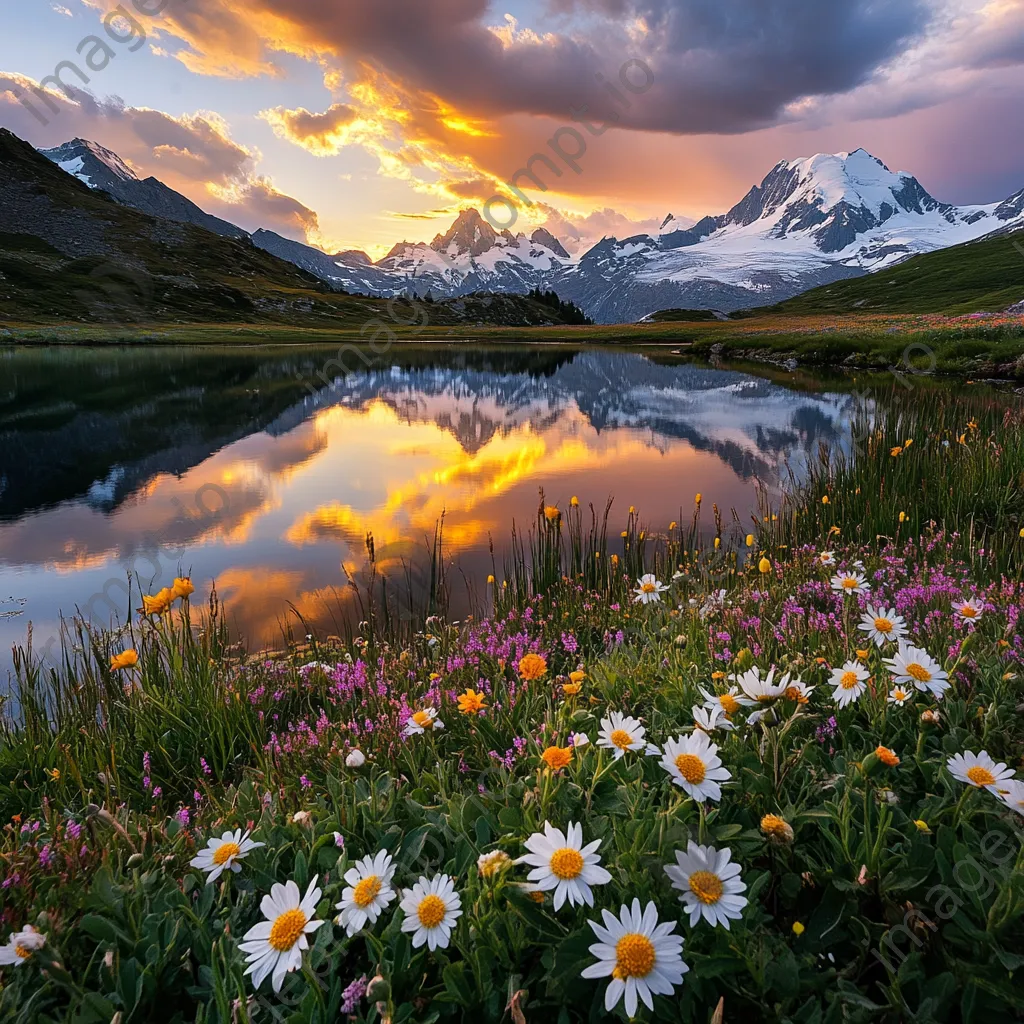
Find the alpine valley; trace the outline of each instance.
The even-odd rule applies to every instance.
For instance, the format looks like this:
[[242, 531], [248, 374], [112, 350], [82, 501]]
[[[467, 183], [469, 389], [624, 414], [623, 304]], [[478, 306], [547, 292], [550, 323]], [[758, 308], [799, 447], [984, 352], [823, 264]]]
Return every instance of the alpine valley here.
[[462, 210], [449, 230], [428, 243], [400, 242], [376, 263], [359, 250], [330, 253], [263, 229], [251, 234], [204, 211], [154, 178], [141, 179], [117, 155], [92, 142], [76, 139], [43, 154], [91, 188], [107, 192], [120, 203], [161, 218], [197, 225], [233, 239], [249, 237], [256, 246], [292, 263], [337, 289], [385, 297], [404, 295], [455, 297], [482, 291], [523, 294], [535, 289], [553, 290], [601, 323], [635, 322], [666, 308], [710, 309], [725, 312], [774, 304], [813, 288], [887, 268], [912, 256], [1024, 228], [1024, 188], [1001, 203], [957, 207], [935, 199], [912, 174], [891, 171], [877, 158], [862, 150], [781, 162], [731, 210], [684, 227], [670, 213], [657, 234], [604, 239], [585, 252], [571, 255], [558, 239], [542, 228], [528, 235], [495, 230], [475, 209]]

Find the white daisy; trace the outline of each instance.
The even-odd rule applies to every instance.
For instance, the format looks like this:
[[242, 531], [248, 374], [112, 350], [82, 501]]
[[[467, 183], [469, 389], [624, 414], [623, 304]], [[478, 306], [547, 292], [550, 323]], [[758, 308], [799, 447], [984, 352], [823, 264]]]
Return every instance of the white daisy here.
[[701, 695], [705, 698], [704, 707], [710, 710], [720, 707], [728, 718], [739, 711], [741, 707], [754, 705], [754, 701], [742, 694], [738, 686], [733, 686], [724, 694], [713, 694], [703, 687], [699, 687]]
[[317, 877], [313, 877], [304, 897], [295, 882], [290, 880], [286, 884], [274, 883], [269, 894], [264, 896], [260, 908], [267, 920], [260, 922], [248, 931], [240, 945], [249, 965], [244, 974], [252, 974], [254, 988], [259, 989], [264, 979], [272, 973], [272, 987], [275, 992], [280, 992], [285, 975], [301, 967], [303, 950], [308, 949], [307, 935], [313, 933], [326, 922], [312, 918], [322, 893], [316, 886]]
[[686, 852], [676, 850], [675, 855], [677, 864], [666, 865], [664, 869], [674, 888], [683, 891], [680, 899], [689, 915], [692, 928], [702, 916], [714, 927], [721, 924], [726, 930], [730, 930], [729, 920], [742, 918], [742, 909], [749, 901], [741, 894], [747, 889], [740, 877], [740, 865], [731, 861], [731, 852], [728, 848], [717, 851], [713, 846], [701, 846], [690, 840]]
[[923, 649], [909, 645], [901, 644], [895, 655], [890, 659], [885, 659], [884, 663], [894, 676], [894, 684], [909, 684], [922, 691], [930, 691], [937, 699], [941, 699], [945, 691], [949, 688], [948, 675], [936, 661]]
[[615, 759], [620, 759], [626, 751], [636, 751], [645, 748], [645, 729], [637, 719], [613, 711], [608, 718], [602, 719], [598, 742], [598, 746], [614, 751]]
[[452, 930], [458, 918], [462, 915], [460, 895], [455, 891], [454, 882], [446, 873], [429, 880], [423, 875], [411, 889], [405, 891], [399, 907], [405, 915], [401, 928], [402, 932], [413, 932], [412, 946], [416, 949], [426, 944], [429, 950], [448, 948]]
[[12, 933], [7, 942], [0, 949], [0, 966], [20, 966], [30, 959], [33, 953], [45, 945], [45, 936], [30, 925], [26, 925], [23, 929]]
[[731, 677], [738, 685], [751, 704], [760, 703], [770, 703], [782, 695], [789, 684], [790, 677], [788, 673], [781, 677], [778, 683], [775, 683], [775, 667], [771, 668], [762, 680], [760, 670], [756, 666], [745, 672]]
[[824, 566], [834, 566], [836, 559], [833, 551], [823, 551], [818, 554], [817, 561]]
[[895, 685], [890, 692], [888, 696], [888, 703], [902, 707], [908, 700], [912, 699], [914, 693], [914, 689], [899, 685]]
[[997, 783], [996, 792], [1000, 799], [1011, 809], [1024, 816], [1024, 782], [1013, 779]]
[[954, 611], [957, 617], [966, 622], [971, 622], [979, 620], [984, 612], [984, 603], [975, 599], [968, 599], [960, 602], [954, 605]]
[[367, 924], [374, 924], [382, 912], [395, 899], [395, 892], [390, 884], [395, 872], [392, 856], [385, 851], [378, 851], [374, 857], [367, 857], [356, 861], [354, 866], [345, 873], [344, 878], [348, 884], [343, 891], [341, 901], [335, 905], [341, 911], [337, 922], [345, 928], [350, 936], [355, 935]]
[[1004, 763], [996, 763], [984, 749], [978, 754], [967, 752], [950, 757], [947, 762], [948, 769], [953, 776], [960, 781], [977, 788], [984, 788], [998, 795], [999, 788], [1013, 780], [1013, 771]]
[[879, 648], [887, 642], [901, 643], [906, 635], [907, 631], [905, 619], [899, 615], [894, 607], [875, 606], [869, 605], [862, 616], [858, 628], [862, 632], [866, 633], [869, 640], [873, 641]]
[[618, 918], [608, 910], [602, 910], [603, 926], [593, 921], [587, 921], [599, 941], [588, 949], [598, 962], [584, 969], [581, 976], [587, 978], [611, 977], [605, 996], [605, 1010], [610, 1013], [625, 995], [625, 1012], [631, 1019], [635, 1016], [639, 998], [653, 1012], [653, 995], [671, 995], [689, 968], [682, 960], [683, 938], [672, 933], [676, 926], [675, 922], [658, 923], [658, 911], [652, 901], [642, 911], [639, 899], [634, 898], [631, 908], [623, 904]]
[[662, 767], [670, 776], [674, 784], [680, 786], [693, 799], [699, 801], [708, 800], [719, 801], [721, 797], [721, 783], [731, 779], [731, 773], [723, 767], [720, 759], [717, 755], [718, 747], [710, 741], [706, 733], [697, 730], [689, 735], [669, 739], [665, 742], [661, 763]]
[[661, 602], [661, 594], [669, 589], [666, 585], [657, 580], [653, 574], [646, 574], [639, 579], [637, 588], [634, 592], [634, 603], [648, 604]]
[[692, 711], [695, 727], [708, 733], [721, 729], [725, 731], [733, 731], [736, 726], [729, 720], [720, 706], [709, 709], [701, 706], [693, 706]]
[[605, 884], [611, 880], [609, 872], [600, 865], [600, 857], [596, 852], [601, 840], [595, 840], [584, 846], [582, 826], [570, 822], [565, 833], [545, 822], [544, 833], [533, 833], [524, 844], [530, 852], [518, 861], [533, 866], [527, 877], [538, 891], [554, 890], [553, 905], [557, 912], [567, 899], [571, 905], [586, 904], [593, 907], [592, 886]]
[[412, 714], [405, 724], [404, 729], [404, 736], [409, 737], [430, 731], [444, 729], [444, 724], [438, 717], [437, 709], [432, 706]]
[[832, 669], [830, 684], [834, 687], [833, 698], [841, 709], [859, 700], [866, 689], [866, 682], [869, 677], [869, 671], [857, 661], [848, 661], [840, 668]]
[[249, 839], [250, 832], [238, 829], [233, 832], [225, 831], [220, 838], [209, 838], [206, 848], [202, 849], [190, 862], [190, 866], [199, 870], [208, 872], [207, 884], [212, 883], [217, 880], [224, 871], [230, 870], [236, 873], [241, 872], [241, 866], [238, 862], [246, 856], [250, 851], [265, 846], [263, 842], [255, 842]]
[[866, 593], [870, 592], [870, 586], [866, 581], [865, 574], [858, 572], [841, 572], [831, 578], [831, 586], [833, 590], [847, 594], [853, 595]]

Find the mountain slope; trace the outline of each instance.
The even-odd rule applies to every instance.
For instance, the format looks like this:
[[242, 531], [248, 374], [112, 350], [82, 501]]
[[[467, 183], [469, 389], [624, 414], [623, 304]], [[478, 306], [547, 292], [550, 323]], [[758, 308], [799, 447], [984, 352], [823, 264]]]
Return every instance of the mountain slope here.
[[46, 157], [93, 189], [106, 191], [121, 203], [153, 216], [203, 227], [223, 236], [238, 239], [247, 237], [247, 232], [228, 222], [208, 214], [195, 204], [154, 177], [142, 180], [114, 153], [93, 142], [77, 138], [58, 147], [39, 151]]
[[867, 276], [812, 290], [769, 308], [748, 311], [749, 315], [777, 313], [798, 315], [856, 313], [938, 313], [961, 314], [988, 311], [1000, 311], [1024, 300], [1024, 248], [1006, 232], [969, 243], [913, 257], [895, 266]]
[[403, 284], [376, 267], [366, 254], [358, 251], [342, 252], [330, 255], [317, 248], [289, 239], [269, 230], [261, 229], [252, 234], [252, 242], [260, 248], [294, 264], [334, 286], [348, 292], [389, 297], [406, 293]]

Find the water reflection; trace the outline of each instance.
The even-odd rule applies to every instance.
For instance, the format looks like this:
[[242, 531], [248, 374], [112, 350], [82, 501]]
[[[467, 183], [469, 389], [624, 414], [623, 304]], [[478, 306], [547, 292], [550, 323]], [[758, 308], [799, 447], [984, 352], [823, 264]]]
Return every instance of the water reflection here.
[[312, 351], [167, 349], [4, 351], [0, 356], [6, 384], [0, 397], [0, 614], [0, 635], [6, 651], [34, 623], [38, 648], [56, 631], [58, 611], [82, 610], [101, 623], [127, 610], [127, 593], [116, 581], [137, 573], [148, 588], [163, 586], [180, 569], [191, 570], [202, 598], [215, 578], [236, 626], [253, 642], [273, 641], [292, 611], [328, 627], [338, 603], [324, 599], [365, 567], [365, 535], [373, 533], [379, 561], [394, 574], [422, 559], [438, 518], [444, 513], [446, 547], [468, 580], [480, 581], [490, 571], [489, 538], [501, 549], [512, 523], [532, 520], [540, 489], [563, 508], [573, 494], [602, 507], [609, 494], [640, 509], [653, 529], [664, 529], [697, 490], [724, 509], [750, 510], [754, 478], [774, 486], [788, 461], [798, 463], [823, 443], [846, 446], [849, 399], [838, 390], [799, 391], [743, 373], [660, 363], [639, 354], [602, 350], [401, 351], [312, 394], [307, 382], [331, 355]]

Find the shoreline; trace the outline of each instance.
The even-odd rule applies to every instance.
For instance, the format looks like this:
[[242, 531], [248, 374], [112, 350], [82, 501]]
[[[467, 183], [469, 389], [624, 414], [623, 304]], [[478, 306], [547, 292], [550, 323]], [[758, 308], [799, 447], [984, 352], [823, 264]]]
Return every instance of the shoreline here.
[[[789, 371], [886, 372], [1013, 384], [1024, 380], [1024, 316], [1008, 317], [994, 314], [987, 318], [899, 316], [866, 316], [840, 324], [828, 317], [750, 317], [733, 320], [682, 324], [677, 322], [611, 325], [522, 327], [485, 326], [397, 329], [380, 355], [394, 348], [500, 349], [519, 346], [542, 349], [618, 348], [730, 366], [740, 363]], [[119, 326], [54, 324], [10, 326], [0, 330], [0, 348], [103, 347], [299, 348], [343, 346], [376, 351], [355, 328], [269, 324], [185, 324], [129, 327]]]

